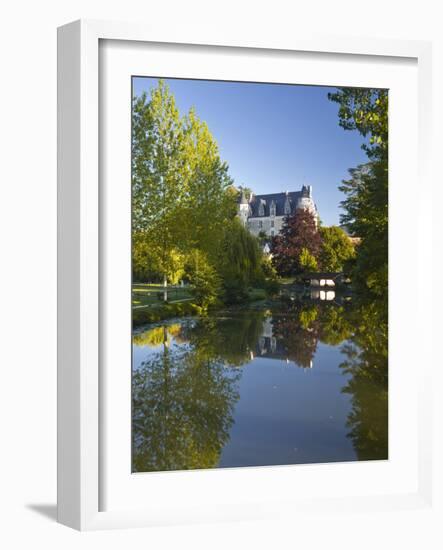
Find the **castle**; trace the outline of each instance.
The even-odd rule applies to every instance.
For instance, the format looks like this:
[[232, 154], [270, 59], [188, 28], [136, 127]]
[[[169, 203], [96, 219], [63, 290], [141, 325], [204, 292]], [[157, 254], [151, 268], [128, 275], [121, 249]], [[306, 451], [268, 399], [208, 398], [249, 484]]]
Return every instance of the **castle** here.
[[252, 193], [248, 201], [243, 189], [238, 207], [238, 213], [241, 220], [253, 235], [265, 234], [268, 238], [276, 235], [281, 231], [285, 217], [293, 213], [295, 209], [307, 209], [313, 214], [316, 221], [318, 217], [317, 208], [312, 197], [312, 185], [303, 185], [300, 191], [278, 193], [262, 195], [256, 195]]

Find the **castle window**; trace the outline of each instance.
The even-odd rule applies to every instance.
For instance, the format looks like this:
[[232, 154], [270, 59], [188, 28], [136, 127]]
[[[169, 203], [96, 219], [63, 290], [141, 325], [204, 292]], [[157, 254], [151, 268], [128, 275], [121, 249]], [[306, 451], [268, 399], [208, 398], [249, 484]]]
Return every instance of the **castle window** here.
[[259, 228], [260, 229], [262, 229], [263, 225], [263, 222], [261, 221], [258, 222]]
[[276, 214], [276, 206], [274, 201], [273, 200], [270, 206], [270, 214], [271, 216], [275, 216]]
[[274, 220], [271, 220], [271, 227], [274, 227]]
[[265, 212], [264, 211], [264, 201], [261, 201], [259, 207], [259, 216], [264, 216]]
[[270, 233], [272, 237], [273, 236], [274, 236], [275, 233], [273, 228]]
[[290, 202], [288, 197], [287, 196], [284, 207], [284, 211], [285, 215], [289, 215], [291, 212], [291, 207]]

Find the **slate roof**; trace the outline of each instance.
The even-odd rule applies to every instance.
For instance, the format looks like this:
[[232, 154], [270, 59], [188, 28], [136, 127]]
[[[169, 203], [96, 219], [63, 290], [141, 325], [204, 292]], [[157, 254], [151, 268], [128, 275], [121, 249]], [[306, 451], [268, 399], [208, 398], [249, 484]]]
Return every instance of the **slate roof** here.
[[287, 192], [259, 195], [254, 195], [249, 203], [251, 211], [250, 217], [259, 217], [259, 209], [260, 203], [263, 203], [264, 209], [264, 216], [270, 216], [270, 206], [274, 200], [276, 207], [275, 216], [284, 216], [285, 214], [284, 208], [287, 195], [289, 198], [292, 213], [297, 204], [298, 199], [302, 196], [302, 191], [296, 191], [292, 192]]

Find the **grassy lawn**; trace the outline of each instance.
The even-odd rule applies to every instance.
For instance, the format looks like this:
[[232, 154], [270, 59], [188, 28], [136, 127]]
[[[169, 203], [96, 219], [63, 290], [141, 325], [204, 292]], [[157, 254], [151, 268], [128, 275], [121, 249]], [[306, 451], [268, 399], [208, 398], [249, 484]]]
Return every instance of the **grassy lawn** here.
[[279, 284], [284, 285], [289, 285], [293, 284], [296, 278], [297, 277], [280, 277], [278, 280]]
[[[157, 284], [135, 283], [132, 288], [132, 304], [135, 308], [146, 307], [158, 307], [164, 305], [163, 295], [164, 289], [163, 285]], [[192, 299], [191, 289], [189, 287], [171, 286], [173, 285], [167, 287], [168, 297], [168, 303], [178, 303]]]

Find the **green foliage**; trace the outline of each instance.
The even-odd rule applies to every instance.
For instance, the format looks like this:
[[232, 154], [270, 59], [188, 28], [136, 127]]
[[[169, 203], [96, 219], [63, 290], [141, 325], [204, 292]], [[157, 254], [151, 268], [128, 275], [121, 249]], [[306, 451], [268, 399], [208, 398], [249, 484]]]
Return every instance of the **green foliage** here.
[[316, 259], [310, 252], [307, 248], [303, 247], [300, 254], [299, 259], [299, 265], [301, 270], [306, 272], [310, 272], [318, 270], [318, 264]]
[[260, 272], [260, 276], [256, 278], [255, 284], [260, 287], [266, 290], [269, 296], [274, 296], [278, 293], [280, 289], [280, 285], [278, 281], [278, 277], [277, 272], [274, 266], [273, 267], [271, 256], [263, 254], [261, 260]]
[[320, 256], [320, 263], [322, 270], [326, 271], [335, 272], [343, 271], [345, 264], [355, 257], [355, 249], [350, 239], [342, 229], [336, 226], [327, 227], [322, 225], [319, 229], [322, 241]]
[[199, 353], [204, 354], [206, 358], [215, 361], [219, 361], [232, 366], [240, 366], [250, 361], [251, 357], [250, 353], [255, 350], [257, 341], [262, 334], [265, 315], [263, 310], [254, 311], [250, 310], [245, 311], [240, 310], [234, 315], [214, 317], [208, 316], [199, 319], [197, 323], [187, 330], [183, 336], [190, 344], [199, 349]]
[[249, 301], [258, 301], [265, 300], [267, 296], [267, 294], [265, 290], [260, 288], [253, 288], [249, 290], [248, 295]]
[[381, 160], [350, 170], [351, 178], [343, 183], [340, 188], [348, 196], [343, 203], [345, 210], [342, 220], [349, 228], [351, 233], [361, 238], [361, 242], [356, 249], [356, 255], [352, 277], [354, 284], [378, 295], [386, 294], [387, 290], [388, 278], [388, 171], [386, 162]]
[[339, 104], [339, 115], [340, 125], [346, 130], [356, 130], [367, 139], [363, 146], [371, 162], [350, 170], [350, 179], [343, 182], [340, 190], [346, 194], [346, 198], [342, 203], [345, 212], [341, 220], [349, 229], [351, 234], [360, 238], [361, 242], [357, 249], [352, 275], [352, 279], [356, 286], [380, 296], [386, 294], [388, 281], [388, 90], [374, 89], [341, 88], [337, 93], [329, 94], [329, 98]]
[[221, 249], [219, 270], [223, 281], [224, 297], [225, 302], [230, 303], [238, 303], [247, 300], [248, 294], [248, 288], [255, 279], [259, 276], [261, 269], [261, 260], [262, 254], [257, 240], [243, 225], [236, 217], [225, 225], [224, 236]]
[[166, 343], [163, 348], [152, 355], [134, 371], [132, 385], [133, 437], [133, 470], [139, 472], [196, 469], [215, 467], [220, 459], [221, 451], [229, 439], [229, 432], [233, 422], [233, 407], [239, 396], [237, 386], [239, 372], [227, 372], [223, 363], [210, 360], [202, 349], [170, 349]]
[[132, 190], [134, 275], [172, 282], [178, 280], [182, 275], [185, 257], [191, 250], [200, 249], [213, 263], [218, 256], [225, 222], [235, 216], [235, 195], [232, 191], [232, 181], [228, 174], [228, 166], [220, 158], [217, 144], [206, 124], [199, 119], [193, 109], [181, 119], [173, 96], [164, 82], [159, 80], [158, 87], [154, 88], [149, 98], [145, 93], [133, 100], [132, 163]]
[[149, 100], [145, 93], [134, 99], [132, 122], [132, 216], [133, 232], [143, 236], [135, 239], [136, 244], [143, 240], [143, 248], [149, 251], [147, 258], [152, 262], [144, 267], [147, 272], [151, 272], [154, 266], [167, 281], [173, 278], [176, 268], [175, 258], [172, 253], [173, 249], [180, 249], [182, 214], [181, 206], [186, 195], [186, 189], [183, 185], [181, 173], [184, 133], [174, 98], [161, 80], [159, 86], [152, 90]]
[[186, 264], [186, 276], [192, 286], [192, 292], [196, 303], [205, 309], [216, 302], [220, 292], [220, 279], [214, 267], [209, 263], [205, 254], [199, 250], [196, 249], [189, 254]]
[[268, 255], [263, 255], [261, 259], [261, 270], [263, 274], [266, 279], [276, 280], [277, 278], [277, 272], [274, 266], [273, 266], [271, 257]]
[[226, 221], [234, 216], [236, 212], [236, 205], [234, 196], [231, 191], [232, 181], [228, 174], [228, 166], [220, 158], [217, 144], [206, 123], [199, 119], [193, 108], [183, 120], [184, 143], [183, 156], [183, 185], [186, 189], [186, 197], [182, 209], [183, 222], [181, 227], [183, 244], [190, 249], [200, 248], [213, 262], [216, 257], [223, 232], [223, 227]]
[[305, 330], [309, 330], [312, 326], [312, 324], [316, 321], [318, 314], [318, 309], [314, 306], [302, 309], [299, 314], [299, 318], [300, 326]]
[[191, 302], [184, 302], [180, 303], [167, 304], [153, 308], [133, 309], [132, 314], [133, 328], [159, 321], [161, 320], [190, 315], [201, 315], [205, 313], [204, 309], [196, 304]]
[[371, 159], [387, 158], [388, 150], [388, 90], [384, 89], [356, 88], [339, 88], [337, 92], [328, 94], [329, 99], [339, 104], [339, 124], [346, 130], [356, 130], [368, 140], [362, 146]]
[[326, 307], [322, 308], [320, 316], [321, 323], [319, 337], [322, 342], [335, 347], [345, 340], [349, 339], [352, 335], [354, 324], [350, 322], [348, 311], [342, 306], [338, 306], [334, 304]]
[[151, 252], [149, 239], [146, 239], [143, 232], [139, 231], [132, 231], [132, 262], [133, 276], [134, 280], [140, 281], [161, 282], [161, 264], [157, 255]]
[[169, 345], [173, 337], [177, 337], [181, 331], [181, 326], [178, 322], [174, 324], [159, 326], [137, 333], [133, 335], [133, 343], [138, 346], [147, 346], [151, 347], [160, 345], [161, 344], [165, 344]]
[[379, 300], [366, 297], [347, 314], [349, 322], [353, 328], [353, 334], [349, 342], [342, 347], [346, 360], [340, 366], [350, 378], [343, 391], [351, 396], [352, 410], [348, 417], [349, 436], [356, 450], [359, 460], [384, 459], [388, 458], [388, 305], [385, 299]]

